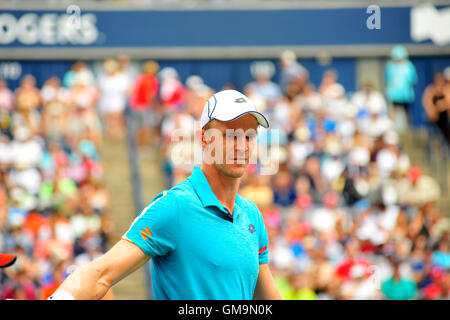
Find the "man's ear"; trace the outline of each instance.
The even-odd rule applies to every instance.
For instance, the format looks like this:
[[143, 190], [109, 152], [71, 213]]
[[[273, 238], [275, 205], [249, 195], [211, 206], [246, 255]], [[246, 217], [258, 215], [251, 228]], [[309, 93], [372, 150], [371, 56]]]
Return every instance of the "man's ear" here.
[[198, 143], [203, 147], [206, 145], [206, 141], [204, 141], [204, 134], [206, 130], [201, 128], [200, 128], [195, 131], [195, 136]]

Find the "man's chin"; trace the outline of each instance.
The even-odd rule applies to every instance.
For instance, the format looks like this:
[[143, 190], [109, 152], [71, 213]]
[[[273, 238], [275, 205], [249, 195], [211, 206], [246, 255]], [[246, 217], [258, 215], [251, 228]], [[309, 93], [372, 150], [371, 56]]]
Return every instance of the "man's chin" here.
[[230, 177], [237, 178], [239, 178], [243, 176], [245, 172], [248, 165], [247, 163], [241, 164], [234, 163], [232, 164], [227, 164], [223, 166], [221, 171], [225, 174]]

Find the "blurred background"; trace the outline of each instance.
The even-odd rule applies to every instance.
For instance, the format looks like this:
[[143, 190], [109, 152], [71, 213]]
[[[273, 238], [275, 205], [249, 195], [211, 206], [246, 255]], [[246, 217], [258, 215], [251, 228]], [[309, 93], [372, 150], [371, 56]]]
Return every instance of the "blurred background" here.
[[[0, 252], [17, 254], [17, 264], [0, 272], [0, 299], [46, 299], [73, 269], [94, 259], [118, 241], [138, 213], [160, 192], [188, 177], [192, 170], [193, 134], [206, 100], [217, 91], [231, 87], [245, 93], [269, 119], [272, 129], [260, 130], [258, 143], [269, 147], [279, 168], [276, 174], [262, 176], [260, 163], [248, 167], [239, 192], [259, 206], [269, 233], [270, 266], [284, 299], [450, 299], [449, 111], [450, 107], [450, 2], [337, 0], [304, 1], [286, 0], [157, 0], [111, 1], [2, 0], [0, 10]], [[149, 263], [115, 286], [106, 298], [123, 299], [152, 299]], [[186, 133], [188, 137], [177, 141], [171, 135], [176, 129]], [[279, 129], [276, 142], [270, 137], [273, 129]]]

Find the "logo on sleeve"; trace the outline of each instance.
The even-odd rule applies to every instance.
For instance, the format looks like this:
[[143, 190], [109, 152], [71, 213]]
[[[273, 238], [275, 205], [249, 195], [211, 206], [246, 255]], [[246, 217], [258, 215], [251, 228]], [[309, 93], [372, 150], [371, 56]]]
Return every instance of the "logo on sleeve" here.
[[149, 227], [142, 229], [140, 232], [141, 235], [144, 240], [145, 240], [152, 236], [152, 234], [149, 228]]
[[253, 234], [256, 230], [255, 231], [255, 226], [253, 224], [249, 224], [248, 229], [251, 234]]

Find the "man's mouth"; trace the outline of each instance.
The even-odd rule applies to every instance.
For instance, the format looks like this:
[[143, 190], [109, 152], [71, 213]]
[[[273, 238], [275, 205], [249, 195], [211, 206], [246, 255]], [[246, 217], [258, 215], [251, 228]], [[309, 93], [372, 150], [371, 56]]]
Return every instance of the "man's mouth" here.
[[245, 158], [234, 158], [230, 159], [231, 162], [236, 163], [236, 162], [239, 163], [246, 163], [247, 161], [247, 159]]

